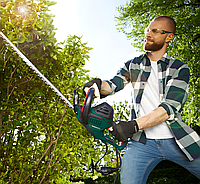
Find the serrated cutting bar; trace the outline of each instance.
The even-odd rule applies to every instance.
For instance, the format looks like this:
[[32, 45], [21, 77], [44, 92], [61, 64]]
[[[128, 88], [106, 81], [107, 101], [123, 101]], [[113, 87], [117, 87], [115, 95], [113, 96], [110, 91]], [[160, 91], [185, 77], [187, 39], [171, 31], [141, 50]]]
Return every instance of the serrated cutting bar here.
[[9, 46], [10, 44], [10, 46], [18, 55], [35, 73], [52, 89], [64, 102], [68, 104], [70, 108], [74, 109], [74, 107], [63, 95], [47, 78], [29, 61], [11, 41], [0, 31], [0, 35]]

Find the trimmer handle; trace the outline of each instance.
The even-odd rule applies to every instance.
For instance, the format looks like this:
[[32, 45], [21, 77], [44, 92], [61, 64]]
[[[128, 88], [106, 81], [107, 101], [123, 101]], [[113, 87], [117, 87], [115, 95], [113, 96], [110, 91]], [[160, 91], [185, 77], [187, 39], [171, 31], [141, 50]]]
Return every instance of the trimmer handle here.
[[87, 125], [89, 117], [89, 113], [91, 108], [92, 101], [94, 96], [94, 90], [95, 92], [94, 88], [90, 88], [92, 89], [89, 89], [86, 95], [83, 106], [82, 107], [81, 114], [82, 112], [82, 119], [83, 123], [86, 123]]
[[[89, 116], [90, 109], [91, 107], [94, 94], [94, 88], [90, 88], [92, 89], [89, 89], [84, 100], [84, 104], [79, 107], [81, 107], [80, 111], [81, 121], [86, 124], [87, 124]], [[79, 102], [79, 95], [77, 89], [74, 90], [73, 99], [74, 111], [77, 115], [78, 112]]]

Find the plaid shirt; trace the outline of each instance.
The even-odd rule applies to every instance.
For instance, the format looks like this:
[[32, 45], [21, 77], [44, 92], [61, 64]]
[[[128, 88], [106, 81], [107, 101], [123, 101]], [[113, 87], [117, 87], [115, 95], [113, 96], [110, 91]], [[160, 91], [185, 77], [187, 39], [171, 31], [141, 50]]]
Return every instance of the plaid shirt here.
[[[169, 118], [166, 122], [171, 131], [175, 138], [176, 142], [180, 148], [186, 155], [190, 161], [191, 161], [200, 156], [200, 138], [197, 133], [183, 122], [181, 117], [180, 112], [187, 98], [188, 92], [189, 74], [189, 70], [188, 66], [179, 60], [170, 57], [166, 52], [163, 57], [157, 62], [158, 66], [158, 73], [160, 101], [160, 105], [168, 112]], [[141, 116], [140, 115], [139, 108], [144, 89], [151, 71], [151, 66], [150, 61], [146, 53], [125, 63], [124, 67], [119, 70], [114, 78], [108, 81], [111, 88], [111, 92], [109, 95], [113, 94], [121, 90], [130, 82], [132, 83], [134, 95], [133, 96], [134, 98], [131, 111], [131, 118], [133, 119]], [[146, 140], [145, 132], [142, 130], [137, 133], [133, 135], [132, 139], [140, 142], [145, 144]]]

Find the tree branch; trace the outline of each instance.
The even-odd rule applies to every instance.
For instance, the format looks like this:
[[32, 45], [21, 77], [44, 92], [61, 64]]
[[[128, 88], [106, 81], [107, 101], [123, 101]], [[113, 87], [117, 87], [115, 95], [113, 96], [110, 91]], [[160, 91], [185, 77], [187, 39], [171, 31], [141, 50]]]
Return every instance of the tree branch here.
[[2, 124], [2, 119], [4, 111], [3, 109], [0, 114], [0, 136], [1, 138], [1, 134]]
[[[54, 155], [55, 150], [58, 140], [60, 133], [62, 123], [65, 112], [67, 106], [66, 104], [64, 111], [62, 115], [61, 122], [59, 126], [58, 136], [57, 137], [56, 142], [53, 142], [53, 139], [50, 144], [39, 160], [37, 163], [38, 163], [37, 169], [39, 165], [39, 164], [43, 158], [47, 153], [53, 144], [55, 143], [54, 149], [49, 163], [45, 173], [41, 181], [39, 182], [42, 183], [47, 173], [49, 168]], [[24, 180], [25, 183], [27, 180], [31, 174], [32, 173], [29, 173]], [[34, 170], [33, 168], [32, 171]]]
[[61, 127], [63, 120], [63, 119], [67, 105], [66, 103], [65, 108], [62, 115], [61, 121], [59, 127], [59, 129], [57, 137], [53, 151], [52, 156], [51, 154], [51, 158], [49, 162], [48, 166], [44, 175], [41, 181], [40, 180], [40, 184], [42, 183], [45, 178], [46, 175], [49, 169], [51, 163], [54, 156], [54, 154], [58, 140], [60, 133]]
[[[10, 121], [12, 116], [10, 116], [7, 124], [3, 132], [2, 133], [1, 135], [0, 133], [0, 137], [3, 135], [6, 130], [8, 126], [9, 122]], [[2, 110], [2, 112], [3, 112], [3, 111]]]
[[[48, 151], [54, 143], [55, 142], [50, 142], [50, 145], [48, 147], [39, 160], [40, 161], [37, 161], [38, 164], [37, 169], [39, 165], [39, 164]], [[30, 174], [31, 173], [29, 173], [24, 180], [25, 183], [28, 178], [29, 178]], [[32, 171], [34, 170], [33, 168]], [[35, 164], [35, 166], [36, 166], [36, 165]]]

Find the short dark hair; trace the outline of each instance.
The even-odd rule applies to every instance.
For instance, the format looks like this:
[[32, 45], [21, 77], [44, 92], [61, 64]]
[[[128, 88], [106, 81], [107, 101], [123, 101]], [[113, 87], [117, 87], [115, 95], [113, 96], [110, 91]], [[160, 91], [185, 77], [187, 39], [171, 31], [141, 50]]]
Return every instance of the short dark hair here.
[[160, 16], [159, 16], [153, 19], [155, 20], [152, 21], [159, 20], [157, 21], [162, 20], [167, 20], [171, 28], [173, 33], [175, 34], [176, 30], [176, 23], [174, 19], [168, 16], [164, 15]]

